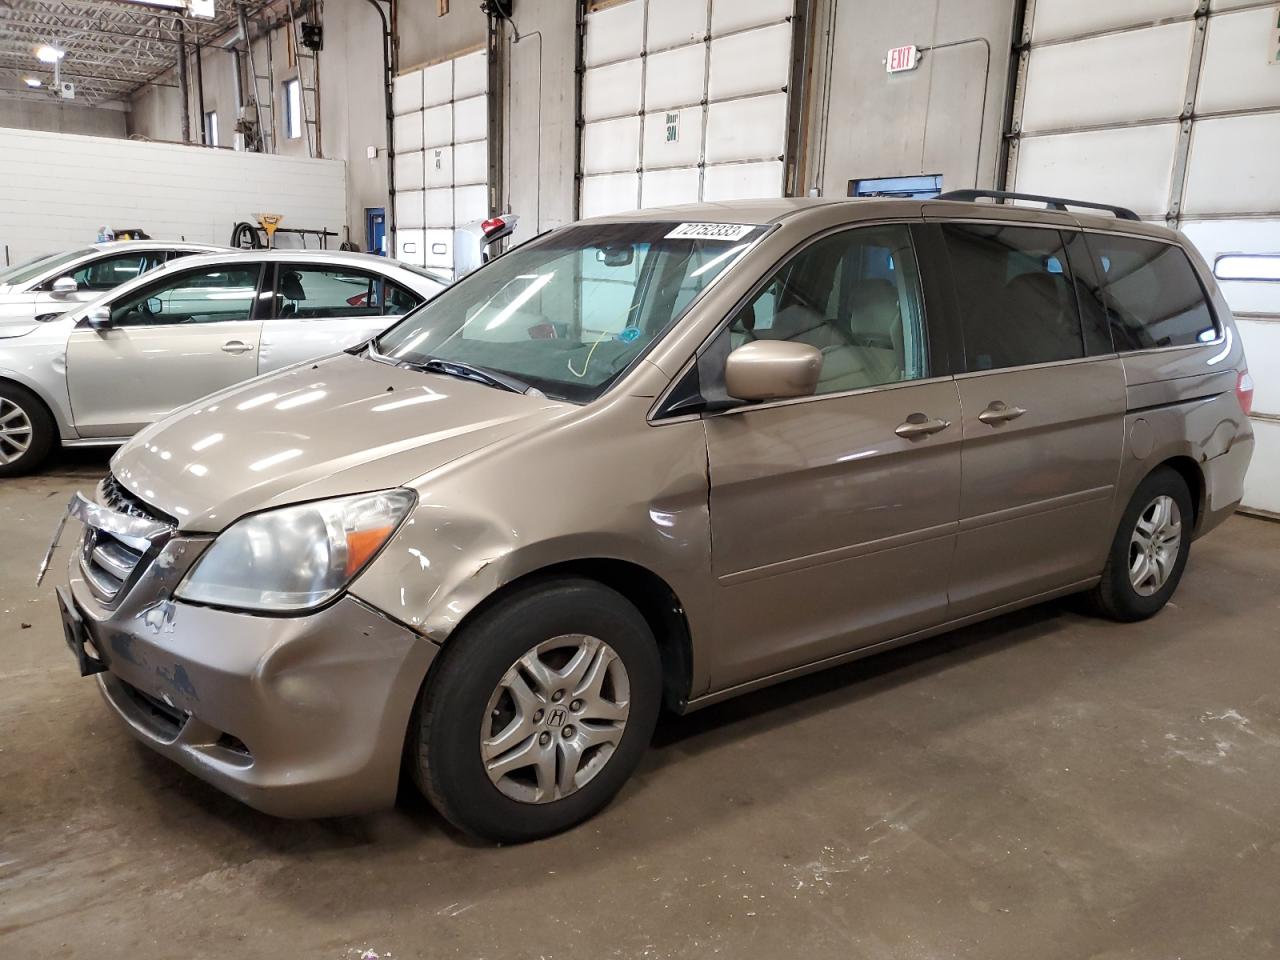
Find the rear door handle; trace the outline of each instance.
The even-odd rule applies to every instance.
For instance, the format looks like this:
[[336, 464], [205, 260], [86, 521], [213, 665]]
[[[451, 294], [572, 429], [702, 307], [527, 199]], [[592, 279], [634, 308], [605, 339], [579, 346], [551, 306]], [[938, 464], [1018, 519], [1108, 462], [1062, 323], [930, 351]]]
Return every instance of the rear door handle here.
[[223, 352], [235, 355], [243, 354], [252, 351], [253, 347], [250, 345], [238, 340], [230, 340], [223, 344], [221, 348]]
[[924, 413], [912, 413], [906, 421], [895, 428], [895, 432], [898, 436], [912, 440], [928, 436], [946, 429], [951, 425], [951, 421], [939, 418], [928, 418]]
[[1024, 408], [1006, 405], [1003, 401], [994, 401], [983, 411], [978, 415], [978, 419], [985, 424], [995, 427], [1018, 418], [1028, 412]]

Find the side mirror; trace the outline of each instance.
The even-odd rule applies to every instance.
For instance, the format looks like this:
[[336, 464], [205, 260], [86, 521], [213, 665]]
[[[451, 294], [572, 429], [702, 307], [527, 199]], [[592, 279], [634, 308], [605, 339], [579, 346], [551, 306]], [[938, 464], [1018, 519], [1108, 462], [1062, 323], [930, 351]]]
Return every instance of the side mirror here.
[[87, 326], [96, 330], [102, 330], [110, 328], [112, 324], [110, 307], [105, 305], [101, 305], [91, 308], [87, 314], [85, 319]]
[[63, 276], [58, 278], [53, 282], [52, 289], [52, 293], [55, 298], [60, 298], [69, 296], [77, 292], [78, 286], [76, 280], [69, 276]]
[[815, 392], [823, 362], [820, 350], [807, 344], [784, 341], [757, 340], [743, 345], [731, 352], [726, 361], [725, 382], [727, 393], [736, 399], [752, 401], [810, 396]]

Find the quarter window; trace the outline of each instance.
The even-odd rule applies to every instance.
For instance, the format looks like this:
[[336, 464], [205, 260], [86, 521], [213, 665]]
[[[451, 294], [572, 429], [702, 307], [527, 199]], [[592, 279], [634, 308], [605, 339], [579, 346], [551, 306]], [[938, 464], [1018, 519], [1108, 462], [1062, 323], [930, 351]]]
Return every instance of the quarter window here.
[[1095, 259], [1117, 350], [1129, 351], [1208, 342], [1217, 339], [1218, 330], [1203, 289], [1185, 252], [1176, 245], [1135, 238], [1103, 234], [1088, 234], [1087, 241]]
[[943, 229], [951, 264], [963, 333], [966, 370], [981, 371], [1080, 358], [1086, 355], [1073, 283], [1061, 234], [1057, 230], [1010, 225], [946, 224]]
[[814, 242], [780, 268], [750, 302], [739, 311], [730, 324], [729, 332], [733, 349], [753, 340], [786, 340], [808, 344], [821, 350], [823, 361], [817, 393], [834, 393], [927, 377], [927, 358], [922, 295], [909, 229], [903, 224], [846, 230]]
[[118, 326], [142, 326], [239, 321], [251, 319], [261, 268], [255, 265], [232, 268], [221, 266], [186, 272], [165, 278], [160, 284], [148, 286], [112, 305], [112, 323]]

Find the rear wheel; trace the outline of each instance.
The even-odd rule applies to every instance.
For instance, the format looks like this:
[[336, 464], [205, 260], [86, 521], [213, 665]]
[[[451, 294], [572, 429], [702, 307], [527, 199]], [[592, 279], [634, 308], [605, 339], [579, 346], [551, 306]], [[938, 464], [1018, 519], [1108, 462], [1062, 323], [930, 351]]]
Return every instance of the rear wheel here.
[[0, 382], [0, 477], [21, 475], [33, 471], [47, 456], [55, 443], [56, 427], [52, 417], [43, 404], [34, 394], [17, 384]]
[[1167, 467], [1160, 467], [1143, 480], [1134, 494], [1117, 530], [1101, 580], [1091, 594], [1094, 607], [1105, 615], [1120, 621], [1134, 621], [1152, 616], [1166, 604], [1178, 586], [1188, 558], [1194, 510], [1186, 483], [1176, 471]]
[[607, 804], [634, 770], [652, 735], [661, 699], [661, 666], [656, 644], [646, 621], [622, 595], [590, 580], [547, 581], [520, 591], [480, 615], [452, 640], [424, 687], [411, 733], [410, 763], [416, 781], [440, 813], [460, 829], [501, 843], [526, 841], [556, 833], [586, 819]]

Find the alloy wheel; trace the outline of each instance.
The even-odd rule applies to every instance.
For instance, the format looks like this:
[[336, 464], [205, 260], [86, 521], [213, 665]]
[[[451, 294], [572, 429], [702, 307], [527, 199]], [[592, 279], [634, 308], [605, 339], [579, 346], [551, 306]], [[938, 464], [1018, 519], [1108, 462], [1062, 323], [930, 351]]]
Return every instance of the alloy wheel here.
[[1173, 572], [1181, 547], [1182, 533], [1181, 514], [1177, 502], [1169, 495], [1159, 495], [1139, 515], [1131, 537], [1129, 553], [1129, 577], [1134, 590], [1141, 596], [1152, 596], [1164, 586]]
[[491, 695], [482, 724], [479, 748], [489, 780], [508, 798], [527, 803], [546, 803], [561, 799], [581, 789], [605, 767], [622, 738], [629, 714], [630, 686], [626, 668], [614, 649], [598, 638], [580, 634], [557, 636], [536, 645], [510, 666]]
[[26, 412], [14, 402], [4, 397], [0, 397], [0, 466], [13, 463], [23, 456], [30, 447], [32, 439], [32, 424]]

